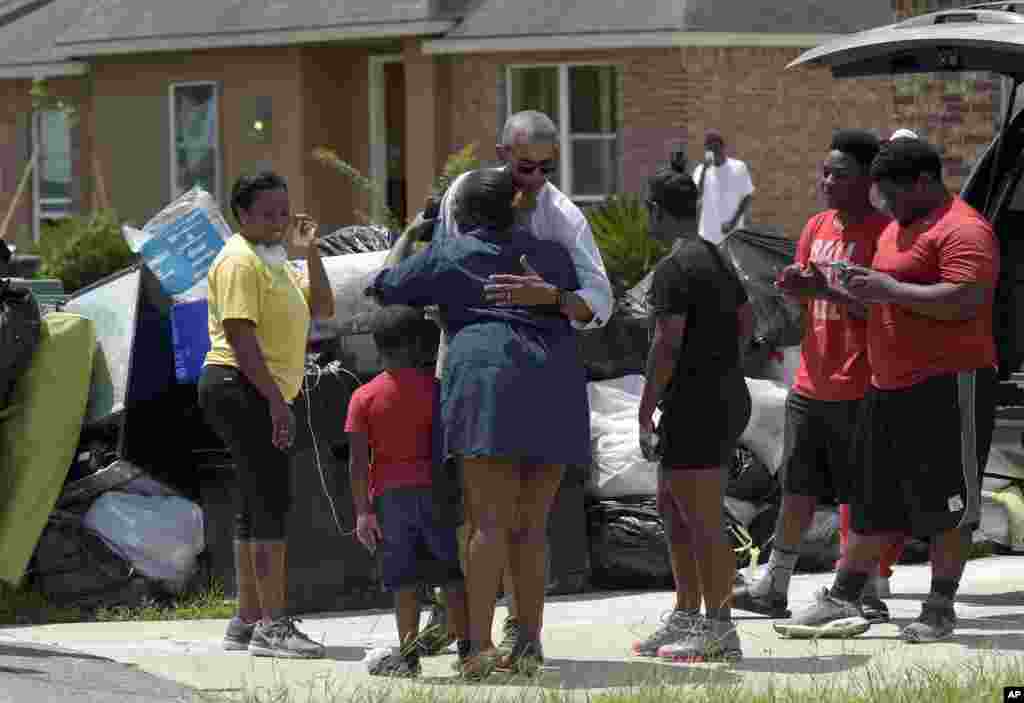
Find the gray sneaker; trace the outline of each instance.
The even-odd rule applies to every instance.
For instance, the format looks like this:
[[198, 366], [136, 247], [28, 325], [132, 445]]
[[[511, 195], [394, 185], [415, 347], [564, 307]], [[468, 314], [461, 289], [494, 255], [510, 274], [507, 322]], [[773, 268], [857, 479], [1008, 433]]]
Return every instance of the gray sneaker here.
[[672, 610], [662, 616], [662, 624], [657, 630], [645, 639], [635, 642], [632, 647], [633, 653], [638, 656], [655, 657], [662, 646], [679, 641], [691, 635], [693, 631], [703, 620], [698, 611], [692, 611]]
[[816, 594], [816, 602], [806, 610], [786, 622], [773, 624], [774, 631], [785, 637], [796, 638], [846, 638], [862, 634], [870, 628], [871, 624], [863, 615], [858, 604], [840, 600], [831, 595], [828, 589], [824, 588]]
[[693, 628], [690, 635], [678, 642], [667, 644], [659, 648], [657, 654], [659, 658], [678, 663], [734, 662], [742, 659], [741, 643], [734, 623], [730, 620], [718, 620], [704, 619], [699, 625]]
[[268, 625], [258, 624], [255, 629], [248, 647], [248, 651], [255, 656], [262, 656], [284, 658], [301, 658], [306, 659], [323, 658], [325, 654], [325, 648], [298, 630], [295, 624], [299, 620], [289, 617], [282, 617], [272, 622]]
[[247, 650], [257, 623], [247, 624], [239, 617], [235, 615], [229, 622], [223, 641], [223, 649], [229, 651], [243, 651]]
[[922, 612], [918, 619], [904, 628], [901, 633], [902, 639], [908, 643], [929, 643], [951, 639], [956, 625], [956, 616], [951, 603], [937, 603], [925, 601], [922, 606]]

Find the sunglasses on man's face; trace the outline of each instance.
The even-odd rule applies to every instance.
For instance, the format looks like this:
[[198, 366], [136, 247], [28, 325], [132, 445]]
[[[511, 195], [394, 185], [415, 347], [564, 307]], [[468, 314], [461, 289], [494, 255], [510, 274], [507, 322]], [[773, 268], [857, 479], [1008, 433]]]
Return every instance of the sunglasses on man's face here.
[[559, 169], [555, 162], [551, 161], [534, 162], [528, 161], [518, 161], [515, 167], [518, 172], [523, 175], [532, 175], [538, 168], [546, 176], [553, 174]]

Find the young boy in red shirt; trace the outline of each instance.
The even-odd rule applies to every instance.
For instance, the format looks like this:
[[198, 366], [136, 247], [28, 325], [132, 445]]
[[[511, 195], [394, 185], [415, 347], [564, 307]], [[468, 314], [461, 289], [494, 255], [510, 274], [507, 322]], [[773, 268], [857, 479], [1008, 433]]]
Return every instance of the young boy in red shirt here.
[[374, 339], [386, 369], [355, 392], [350, 400], [345, 428], [350, 437], [350, 468], [353, 499], [357, 516], [356, 534], [361, 543], [379, 556], [383, 587], [395, 593], [396, 620], [402, 648], [372, 667], [370, 674], [408, 678], [420, 674], [419, 651], [415, 644], [419, 634], [420, 606], [418, 587], [423, 583], [444, 586], [449, 619], [457, 637], [460, 657], [468, 651], [466, 603], [463, 574], [460, 565], [455, 526], [436, 510], [432, 485], [432, 446], [434, 415], [434, 366], [439, 340], [439, 329], [418, 310], [407, 306], [387, 306], [374, 321]]

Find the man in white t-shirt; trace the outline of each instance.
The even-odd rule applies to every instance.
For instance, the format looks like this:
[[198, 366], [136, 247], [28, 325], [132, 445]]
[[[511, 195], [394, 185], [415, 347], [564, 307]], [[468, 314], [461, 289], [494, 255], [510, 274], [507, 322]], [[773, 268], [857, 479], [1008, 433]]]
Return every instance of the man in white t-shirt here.
[[710, 129], [705, 134], [705, 160], [693, 171], [693, 179], [698, 188], [701, 199], [699, 233], [705, 239], [715, 244], [720, 243], [732, 230], [745, 225], [754, 189], [747, 165], [743, 161], [726, 156], [724, 138], [718, 130]]

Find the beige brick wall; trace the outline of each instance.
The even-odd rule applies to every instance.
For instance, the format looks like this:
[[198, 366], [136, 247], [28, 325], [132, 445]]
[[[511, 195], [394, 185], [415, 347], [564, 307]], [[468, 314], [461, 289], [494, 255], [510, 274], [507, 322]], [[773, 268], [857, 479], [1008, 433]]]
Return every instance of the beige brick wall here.
[[674, 143], [685, 142], [690, 159], [701, 158], [703, 133], [710, 126], [724, 131], [731, 153], [749, 164], [756, 189], [752, 219], [755, 224], [775, 228], [795, 238], [808, 217], [822, 206], [817, 187], [818, 168], [836, 128], [869, 128], [884, 138], [900, 126], [913, 129], [944, 148], [949, 187], [958, 190], [981, 150], [992, 138], [994, 113], [999, 103], [999, 85], [988, 76], [945, 79], [939, 77], [834, 79], [826, 68], [784, 69], [802, 50], [755, 47], [728, 48], [685, 47], [680, 49], [585, 52], [507, 53], [444, 58], [445, 73], [452, 86], [445, 154], [473, 141], [481, 143], [483, 156], [491, 158], [502, 102], [497, 94], [501, 69], [507, 64], [588, 61], [609, 61], [621, 69], [622, 135], [621, 191], [641, 192], [648, 176], [666, 160]]
[[755, 186], [752, 223], [777, 228], [789, 237], [797, 237], [807, 217], [822, 206], [817, 187], [817, 172], [836, 128], [868, 128], [886, 137], [892, 130], [892, 87], [890, 79], [834, 80], [826, 69], [784, 69], [801, 51], [794, 49], [764, 48], [682, 49], [682, 63], [689, 77], [691, 157], [700, 158], [704, 130], [713, 127], [723, 131], [730, 154], [748, 163]]

